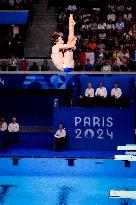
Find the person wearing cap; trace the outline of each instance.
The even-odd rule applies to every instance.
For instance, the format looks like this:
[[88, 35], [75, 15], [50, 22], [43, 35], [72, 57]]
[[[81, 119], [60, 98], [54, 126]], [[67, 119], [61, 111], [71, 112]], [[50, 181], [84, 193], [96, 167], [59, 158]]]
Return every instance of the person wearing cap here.
[[63, 148], [65, 139], [66, 137], [66, 132], [62, 123], [61, 125], [60, 123], [59, 128], [56, 132], [54, 136], [55, 140], [55, 151], [58, 151]]
[[14, 117], [13, 116], [12, 121], [8, 126], [8, 130], [10, 138], [10, 142], [13, 143], [18, 143], [19, 141], [19, 125], [16, 121], [16, 117]]

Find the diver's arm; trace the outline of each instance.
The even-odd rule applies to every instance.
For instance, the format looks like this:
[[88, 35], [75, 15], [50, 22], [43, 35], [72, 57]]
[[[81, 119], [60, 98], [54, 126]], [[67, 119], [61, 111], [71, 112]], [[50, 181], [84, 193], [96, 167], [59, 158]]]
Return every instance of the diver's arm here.
[[76, 43], [76, 37], [74, 37], [73, 41], [70, 42], [72, 43], [63, 44], [59, 44], [57, 45], [59, 49], [65, 49], [63, 50], [70, 49], [74, 48], [74, 47]]

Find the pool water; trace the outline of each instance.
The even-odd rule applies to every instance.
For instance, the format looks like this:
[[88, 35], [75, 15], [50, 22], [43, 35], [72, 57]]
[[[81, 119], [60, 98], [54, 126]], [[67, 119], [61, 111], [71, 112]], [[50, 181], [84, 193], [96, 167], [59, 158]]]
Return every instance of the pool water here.
[[0, 159], [0, 205], [136, 205], [136, 200], [128, 199], [109, 199], [109, 192], [111, 189], [122, 190], [136, 190], [136, 163], [132, 162], [130, 167], [125, 167], [124, 162], [120, 161], [96, 159], [76, 159], [73, 164], [69, 164], [75, 166], [68, 166], [68, 159], [56, 159], [52, 158], [48, 159], [39, 159], [19, 159], [18, 164], [13, 166], [12, 159]]

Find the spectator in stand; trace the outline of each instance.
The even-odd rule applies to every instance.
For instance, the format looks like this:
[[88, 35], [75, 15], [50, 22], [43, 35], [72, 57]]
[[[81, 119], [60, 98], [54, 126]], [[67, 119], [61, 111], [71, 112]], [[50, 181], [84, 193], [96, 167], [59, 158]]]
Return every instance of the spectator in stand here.
[[16, 71], [18, 68], [18, 61], [14, 56], [13, 54], [12, 56], [9, 60], [9, 71]]
[[134, 33], [133, 31], [132, 38], [134, 41], [135, 43], [136, 41], [136, 30]]
[[100, 40], [99, 39], [99, 44], [97, 46], [99, 50], [103, 49], [104, 50], [106, 46], [105, 47], [105, 43], [104, 43]]
[[99, 59], [100, 59], [104, 60], [105, 58], [105, 50], [103, 49], [99, 49]]
[[98, 30], [105, 30], [107, 25], [106, 24], [105, 22], [101, 21], [98, 25]]
[[90, 51], [86, 52], [86, 59], [89, 59], [89, 63], [93, 66], [94, 66], [95, 60], [95, 54], [93, 50], [88, 50]]
[[107, 20], [111, 22], [115, 22], [116, 18], [115, 12], [114, 14], [111, 10], [110, 12], [107, 16]]
[[116, 4], [114, 4], [114, 1], [111, 1], [108, 6], [108, 9], [112, 11], [114, 13], [116, 10]]
[[26, 9], [27, 8], [28, 9], [30, 5], [33, 1], [31, 0], [1, 0], [0, 3], [1, 8], [4, 9], [11, 9], [9, 8], [14, 9]]
[[15, 1], [13, 0], [9, 0], [9, 5], [10, 7], [14, 7], [15, 3]]
[[0, 68], [1, 66], [1, 71], [7, 71], [7, 66], [5, 62], [2, 62]]
[[114, 31], [115, 29], [115, 24], [110, 20], [107, 24], [107, 25], [106, 29], [109, 30]]
[[107, 90], [105, 86], [104, 88], [104, 84], [102, 82], [98, 85], [100, 86], [96, 89], [95, 95], [96, 97], [105, 98], [107, 97]]
[[8, 126], [8, 128], [10, 140], [11, 143], [18, 143], [19, 141], [19, 125], [16, 121], [16, 117], [14, 117], [13, 116], [12, 121]]
[[124, 29], [125, 25], [121, 18], [118, 18], [120, 19], [116, 22], [115, 26], [116, 30], [119, 30], [120, 31]]
[[128, 22], [132, 21], [133, 18], [132, 13], [131, 13], [127, 10], [124, 14], [123, 16], [124, 20]]
[[94, 98], [94, 90], [91, 83], [90, 84], [89, 82], [88, 87], [85, 91], [85, 97]]
[[32, 62], [34, 63], [30, 66], [29, 71], [39, 71], [39, 70], [38, 66], [36, 62]]
[[108, 60], [103, 63], [102, 71], [107, 72], [111, 71], [112, 67], [111, 69], [111, 65], [110, 60], [109, 62]]
[[99, 33], [99, 36], [98, 34], [100, 41], [101, 39], [101, 43], [102, 41], [105, 45], [106, 35], [106, 31], [105, 30], [101, 30]]
[[78, 56], [75, 56], [74, 63], [75, 61], [75, 71], [79, 71], [83, 70], [83, 66], [80, 66], [80, 62]]
[[83, 48], [79, 55], [80, 67], [82, 67], [83, 68], [86, 62], [86, 56], [85, 49]]
[[125, 69], [123, 69], [125, 65], [125, 62], [123, 57], [123, 53], [119, 48], [115, 48], [117, 49], [113, 52], [114, 66], [118, 68], [119, 71], [120, 69], [123, 70]]
[[21, 58], [23, 59], [20, 61], [20, 71], [27, 71], [28, 69], [28, 64], [25, 58]]
[[90, 40], [91, 39], [96, 43], [98, 40], [98, 35], [96, 31], [94, 30], [90, 32], [89, 35]]
[[19, 7], [20, 6], [23, 4], [22, 0], [16, 0], [16, 4], [18, 9]]
[[130, 30], [126, 30], [126, 31], [123, 36], [124, 47], [127, 46], [127, 45], [132, 43], [132, 37], [133, 39], [132, 35], [132, 31]]
[[16, 51], [16, 55], [18, 58], [22, 58], [23, 57], [24, 49], [24, 44], [21, 36], [19, 35], [15, 38], [17, 38], [16, 41], [16, 46], [15, 47]]
[[[120, 0], [115, 1], [111, 0], [101, 6], [99, 12], [92, 8], [91, 11], [85, 7], [85, 4], [80, 5], [74, 14], [77, 21], [76, 28], [77, 36], [79, 35], [80, 37], [77, 42], [77, 47], [78, 51], [82, 51], [82, 47], [86, 47], [86, 55], [89, 53], [88, 48], [98, 53], [102, 49], [106, 50], [103, 54], [103, 59], [95, 58], [95, 65], [96, 66], [95, 70], [102, 68], [107, 65], [105, 60], [111, 60], [110, 67], [113, 67], [112, 70], [125, 70], [129, 63], [128, 59], [123, 57], [114, 59], [112, 58], [115, 53], [114, 51], [116, 47], [120, 47], [122, 54], [127, 46], [131, 54], [136, 45], [136, 25], [134, 11], [135, 6], [134, 1]], [[94, 49], [92, 46], [92, 42], [88, 41], [88, 39], [94, 39], [98, 46]], [[64, 21], [62, 26], [64, 33], [66, 29]], [[91, 60], [89, 56], [86, 56], [86, 60], [89, 57], [91, 64]], [[65, 11], [66, 17], [68, 13]], [[89, 42], [90, 46], [88, 47]]]
[[117, 2], [117, 6], [116, 7], [117, 12], [119, 12], [123, 13], [125, 9], [123, 2], [124, 3], [123, 1], [125, 0], [121, 1], [123, 0], [121, 0]]
[[113, 36], [113, 31], [112, 30], [108, 30], [107, 36], [106, 41], [107, 39], [107, 46], [109, 50], [113, 50], [113, 48], [115, 44]]
[[41, 71], [49, 71], [49, 68], [47, 59], [44, 59], [43, 64], [41, 66]]
[[127, 46], [124, 50], [123, 55], [125, 59], [126, 57], [127, 61], [130, 57], [130, 53], [128, 48]]
[[95, 41], [92, 39], [91, 39], [88, 45], [88, 48], [92, 50], [95, 50], [97, 46]]
[[132, 11], [132, 3], [133, 5], [132, 1], [127, 1], [126, 4], [126, 10], [130, 12]]
[[136, 22], [134, 22], [133, 26], [132, 24], [132, 30], [134, 34], [136, 31]]
[[130, 57], [128, 61], [128, 70], [131, 71], [136, 71], [136, 64], [132, 57]]
[[71, 5], [70, 3], [67, 9], [68, 11], [73, 13], [74, 12], [78, 9], [77, 8], [75, 4], [73, 3], [75, 2], [71, 2]]
[[88, 26], [90, 30], [91, 32], [92, 30], [92, 32], [97, 30], [98, 26], [98, 24], [92, 19], [91, 18], [89, 25]]
[[128, 51], [127, 46], [122, 53], [122, 55], [121, 59], [122, 65], [120, 65], [120, 70], [123, 71], [127, 71], [128, 69], [128, 62], [130, 57], [129, 50]]
[[115, 51], [113, 53], [113, 59], [119, 61], [122, 57], [122, 53], [119, 47], [116, 47]]
[[86, 64], [84, 66], [84, 70], [86, 71], [90, 71], [94, 70], [94, 66], [90, 64], [90, 59], [87, 58], [86, 60]]

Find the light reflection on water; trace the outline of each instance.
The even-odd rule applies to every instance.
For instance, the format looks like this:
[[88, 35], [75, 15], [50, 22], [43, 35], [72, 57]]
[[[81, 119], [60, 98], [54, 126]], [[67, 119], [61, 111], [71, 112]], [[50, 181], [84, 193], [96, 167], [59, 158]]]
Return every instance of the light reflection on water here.
[[76, 159], [74, 165], [75, 166], [68, 166], [68, 161], [64, 159], [20, 159], [18, 165], [14, 166], [13, 167], [11, 159], [0, 159], [0, 205], [68, 205], [136, 205], [136, 200], [128, 199], [109, 199], [109, 192], [111, 189], [122, 190], [136, 190], [136, 164], [134, 161], [129, 168], [124, 166], [124, 162], [120, 161], [91, 159]]

